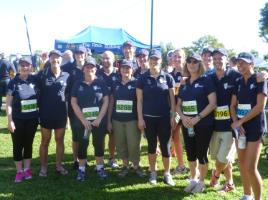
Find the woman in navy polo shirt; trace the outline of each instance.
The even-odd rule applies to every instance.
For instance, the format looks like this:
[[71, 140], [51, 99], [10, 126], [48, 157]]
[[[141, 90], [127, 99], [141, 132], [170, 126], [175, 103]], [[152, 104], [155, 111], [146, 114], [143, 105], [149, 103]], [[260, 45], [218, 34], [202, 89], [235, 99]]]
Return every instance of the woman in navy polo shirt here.
[[55, 133], [56, 147], [56, 172], [62, 175], [66, 175], [68, 172], [62, 165], [62, 161], [64, 154], [64, 139], [65, 129], [67, 118], [66, 98], [65, 95], [67, 88], [69, 80], [69, 74], [66, 72], [62, 72], [60, 66], [62, 59], [61, 53], [57, 50], [52, 50], [49, 54], [50, 67], [45, 70], [39, 72], [38, 77], [39, 86], [40, 90], [40, 115], [41, 133], [42, 135], [40, 147], [40, 154], [41, 168], [39, 176], [43, 177], [47, 177], [47, 170], [48, 148], [50, 141], [53, 128]]
[[[187, 171], [187, 169], [184, 164], [183, 157], [183, 148], [180, 137], [181, 131], [181, 123], [179, 123], [175, 126], [177, 127], [173, 130], [172, 131], [172, 137], [174, 145], [175, 152], [178, 166], [173, 170], [172, 174], [174, 175], [184, 173], [188, 172]], [[180, 83], [180, 82], [182, 78], [182, 74], [183, 66], [185, 62], [185, 53], [183, 49], [176, 49], [172, 52], [172, 56], [171, 58], [174, 65], [174, 69], [173, 70], [170, 74], [171, 74], [175, 81], [175, 100], [177, 100], [177, 96], [179, 91]]]
[[133, 167], [137, 175], [141, 177], [145, 176], [139, 165], [140, 159], [140, 145], [141, 135], [137, 123], [137, 111], [136, 88], [136, 79], [132, 77], [133, 71], [133, 63], [128, 61], [123, 61], [120, 68], [121, 76], [121, 80], [114, 82], [112, 89], [112, 95], [110, 96], [108, 120], [109, 124], [108, 129], [110, 132], [113, 128], [115, 139], [116, 149], [119, 157], [123, 160], [123, 166], [122, 170], [118, 174], [119, 177], [124, 177], [128, 174], [129, 170], [129, 162], [133, 162]]
[[13, 144], [13, 156], [17, 171], [15, 179], [15, 182], [20, 182], [24, 179], [32, 179], [32, 173], [30, 167], [32, 155], [32, 147], [33, 141], [37, 127], [38, 123], [37, 88], [36, 79], [31, 75], [32, 69], [32, 60], [25, 58], [21, 58], [19, 61], [19, 74], [13, 79], [9, 82], [8, 86], [8, 90], [6, 102], [6, 109], [8, 120], [8, 129], [11, 133]]
[[[244, 195], [241, 199], [245, 200], [250, 199], [254, 199], [259, 200], [262, 199], [262, 179], [257, 168], [262, 146], [261, 140], [266, 128], [265, 124], [266, 122], [264, 108], [266, 104], [267, 96], [267, 81], [254, 73], [254, 58], [252, 54], [243, 52], [238, 55], [238, 69], [242, 76], [238, 81], [236, 89], [232, 97], [231, 105], [230, 109], [233, 122], [231, 126], [233, 129], [237, 130], [238, 144], [237, 150], [241, 176], [244, 190]], [[254, 194], [254, 198], [252, 196], [252, 189]]]
[[95, 154], [96, 162], [96, 168], [98, 175], [102, 178], [106, 178], [107, 174], [104, 169], [104, 163], [103, 159], [104, 151], [104, 140], [107, 128], [107, 118], [106, 113], [108, 108], [109, 94], [108, 88], [103, 80], [97, 79], [96, 74], [96, 62], [92, 57], [86, 60], [82, 70], [84, 74], [84, 80], [76, 82], [72, 89], [71, 99], [71, 103], [75, 114], [76, 114], [78, 122], [79, 132], [77, 127], [78, 143], [78, 150], [79, 168], [77, 176], [78, 181], [85, 181], [85, 167], [87, 155], [87, 149], [89, 142], [89, 134], [92, 132], [94, 150]]
[[[216, 106], [216, 98], [215, 89], [212, 80], [207, 77], [202, 75], [204, 72], [204, 67], [201, 60], [201, 56], [195, 53], [191, 53], [186, 59], [186, 63], [183, 69], [186, 76], [190, 77], [185, 80], [185, 84], [181, 85], [178, 97], [177, 109], [182, 121], [183, 126], [182, 128], [185, 146], [191, 174], [191, 180], [188, 186], [184, 190], [187, 192], [194, 192], [192, 193], [202, 192], [205, 188], [204, 180], [207, 174], [208, 167], [207, 165], [208, 161], [207, 154], [208, 149], [213, 130], [213, 111]], [[199, 167], [200, 175], [198, 181], [197, 166]], [[197, 160], [199, 161], [199, 165], [198, 165]]]
[[[144, 73], [137, 82], [137, 90], [136, 88], [137, 98], [138, 124], [139, 128], [142, 132], [146, 131], [145, 132], [148, 144], [149, 161], [150, 169], [150, 176], [149, 181], [152, 185], [157, 183], [156, 160], [157, 138], [159, 138], [160, 146], [162, 154], [164, 169], [164, 181], [166, 184], [174, 186], [175, 184], [170, 173], [170, 148], [171, 128], [173, 129], [175, 126], [175, 103], [174, 80], [171, 75], [161, 70], [161, 52], [155, 50], [151, 52], [149, 62], [150, 68], [148, 72]], [[171, 119], [170, 116], [170, 111], [171, 113]]]

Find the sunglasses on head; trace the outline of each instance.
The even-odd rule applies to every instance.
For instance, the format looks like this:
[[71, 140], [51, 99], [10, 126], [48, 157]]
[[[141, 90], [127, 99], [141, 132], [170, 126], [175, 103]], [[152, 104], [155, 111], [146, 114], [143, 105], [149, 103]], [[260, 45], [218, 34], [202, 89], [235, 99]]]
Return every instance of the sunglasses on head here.
[[201, 61], [199, 61], [195, 59], [187, 58], [189, 59], [186, 59], [187, 64], [192, 64], [190, 63], [196, 64], [200, 62]]

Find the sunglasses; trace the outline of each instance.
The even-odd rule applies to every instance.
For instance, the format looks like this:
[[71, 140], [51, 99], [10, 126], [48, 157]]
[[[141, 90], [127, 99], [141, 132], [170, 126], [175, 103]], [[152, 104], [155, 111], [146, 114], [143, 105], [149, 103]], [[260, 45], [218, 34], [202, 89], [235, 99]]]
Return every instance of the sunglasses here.
[[190, 63], [196, 64], [200, 62], [200, 61], [193, 59], [186, 59], [187, 64], [192, 64]]

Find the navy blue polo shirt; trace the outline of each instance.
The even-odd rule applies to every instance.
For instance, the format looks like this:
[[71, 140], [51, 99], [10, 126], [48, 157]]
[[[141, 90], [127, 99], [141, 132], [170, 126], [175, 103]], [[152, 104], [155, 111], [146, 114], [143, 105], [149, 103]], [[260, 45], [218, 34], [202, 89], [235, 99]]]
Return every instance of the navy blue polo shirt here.
[[232, 93], [233, 95], [237, 82], [237, 80], [242, 76], [238, 72], [232, 69], [228, 68], [225, 72], [224, 76], [220, 79], [217, 78], [216, 72], [212, 73], [210, 76], [216, 88], [217, 100], [217, 107], [214, 112], [214, 130], [217, 131], [231, 131], [231, 124], [232, 122], [230, 112], [230, 108]]
[[97, 70], [96, 75], [99, 78], [97, 79], [103, 80], [106, 84], [108, 88], [109, 92], [109, 96], [111, 94], [111, 90], [112, 88], [113, 82], [120, 80], [120, 74], [116, 71], [115, 67], [113, 71], [110, 75], [107, 75], [104, 71], [102, 67], [101, 69]]
[[[190, 78], [187, 79], [184, 85], [181, 85], [178, 97], [181, 99], [182, 103], [182, 110], [184, 115], [189, 116], [195, 116], [198, 114], [209, 104], [208, 95], [215, 91], [215, 87], [210, 77], [204, 76], [202, 76], [197, 79], [191, 83], [190, 82]], [[213, 125], [213, 119], [214, 121], [213, 112], [210, 113], [210, 114], [203, 118], [198, 122], [198, 125]]]
[[138, 119], [137, 118], [137, 109], [136, 88], [136, 79], [134, 78], [127, 83], [123, 85], [122, 81], [117, 81], [113, 83], [112, 90], [112, 94], [114, 98], [114, 103], [113, 108], [112, 119], [119, 121], [125, 121], [123, 122], [134, 120]]
[[[257, 96], [259, 93], [263, 93], [266, 97], [267, 95], [267, 81], [263, 82], [257, 82], [256, 74], [254, 74], [247, 80], [246, 84], [243, 77], [240, 77], [238, 80], [237, 86], [234, 93], [237, 97], [238, 102], [237, 111], [237, 117], [240, 118], [244, 117], [257, 103]], [[249, 121], [243, 124], [244, 129], [245, 128], [246, 132], [257, 133], [266, 131], [265, 130], [265, 115], [264, 111], [259, 114]]]
[[38, 106], [38, 91], [36, 79], [31, 75], [30, 74], [26, 80], [21, 80], [17, 74], [8, 84], [8, 89], [7, 93], [13, 97], [12, 104], [12, 118], [15, 119], [32, 119], [37, 118], [39, 117]]
[[78, 81], [73, 85], [71, 96], [77, 98], [77, 103], [79, 107], [80, 107], [82, 112], [86, 118], [87, 119], [92, 121], [96, 119], [101, 109], [103, 102], [103, 97], [109, 95], [109, 92], [105, 82], [99, 79], [95, 79], [90, 85], [87, 84], [83, 81]]
[[180, 83], [181, 79], [182, 79], [182, 75], [181, 72], [176, 72], [175, 74], [175, 69], [170, 73], [173, 78], [175, 82], [176, 83]]
[[[141, 75], [145, 73], [146, 72], [142, 73], [141, 72], [141, 68], [139, 67], [140, 68], [136, 68], [138, 69], [134, 72], [133, 77], [136, 77], [134, 78], [139, 79], [141, 76]], [[147, 69], [147, 71], [148, 71], [148, 70]]]
[[45, 73], [42, 71], [38, 74], [38, 78], [40, 91], [40, 118], [42, 119], [55, 120], [64, 120], [67, 118], [67, 114], [66, 101], [67, 103], [66, 95], [66, 91], [69, 84], [69, 74], [65, 72], [61, 71], [60, 75], [56, 78], [52, 72], [50, 68]]
[[149, 70], [141, 76], [139, 80], [138, 78], [137, 84], [137, 88], [141, 89], [143, 92], [143, 115], [145, 116], [158, 117], [169, 117], [170, 115], [170, 108], [169, 89], [174, 87], [175, 83], [174, 80], [171, 75], [161, 70], [160, 75], [156, 78], [152, 77]]

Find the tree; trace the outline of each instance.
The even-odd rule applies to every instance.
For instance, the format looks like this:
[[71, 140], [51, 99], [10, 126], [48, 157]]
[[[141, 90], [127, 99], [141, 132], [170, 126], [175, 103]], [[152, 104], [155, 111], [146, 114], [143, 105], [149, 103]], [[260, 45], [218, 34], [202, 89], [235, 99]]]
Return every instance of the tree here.
[[192, 51], [196, 52], [201, 53], [203, 48], [207, 47], [220, 48], [224, 48], [224, 45], [218, 41], [219, 40], [215, 37], [210, 35], [205, 35], [207, 36], [204, 36], [195, 41], [191, 42], [193, 43], [193, 46], [187, 48], [187, 51]]
[[265, 8], [261, 9], [260, 16], [261, 14], [261, 17], [259, 21], [259, 25], [260, 31], [259, 33], [260, 37], [264, 38], [265, 41], [268, 42], [268, 2], [267, 2], [264, 7]]
[[257, 57], [255, 58], [259, 57], [259, 52], [253, 49], [249, 52], [253, 55], [255, 56], [253, 57]]

